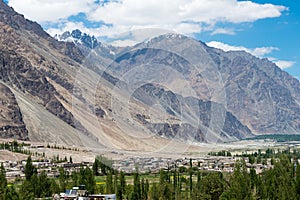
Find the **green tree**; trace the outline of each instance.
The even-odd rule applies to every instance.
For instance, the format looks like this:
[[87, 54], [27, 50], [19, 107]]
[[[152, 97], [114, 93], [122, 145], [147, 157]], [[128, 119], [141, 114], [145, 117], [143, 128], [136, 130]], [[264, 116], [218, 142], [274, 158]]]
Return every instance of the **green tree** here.
[[56, 181], [55, 179], [49, 179], [50, 183], [50, 188], [49, 188], [51, 192], [51, 194], [59, 194], [60, 192], [64, 192], [64, 190], [61, 190], [59, 185]]
[[256, 189], [255, 199], [267, 199], [267, 195], [266, 186], [263, 184], [261, 176], [257, 176], [256, 181], [256, 185], [255, 183]]
[[95, 176], [99, 176], [99, 164], [97, 159], [95, 157], [95, 160], [93, 164], [93, 172]]
[[52, 195], [50, 188], [51, 187], [51, 183], [44, 170], [38, 177], [38, 183], [35, 191], [36, 191], [35, 193], [35, 197], [43, 198], [46, 197], [51, 197]]
[[4, 199], [7, 200], [17, 200], [21, 199], [19, 197], [19, 195], [16, 191], [14, 186], [10, 186], [12, 187], [6, 187], [6, 189]]
[[172, 184], [168, 183], [166, 183], [162, 186], [159, 187], [162, 187], [162, 190], [160, 198], [166, 200], [172, 200], [174, 198], [173, 187], [172, 189]]
[[249, 158], [249, 162], [250, 164], [254, 164], [255, 162], [255, 157], [251, 155], [247, 158]]
[[94, 193], [95, 192], [95, 188], [96, 184], [94, 175], [92, 170], [88, 167], [84, 168], [82, 167], [80, 168], [79, 183], [80, 185], [84, 185], [86, 186], [86, 190], [90, 192], [90, 193]]
[[138, 172], [135, 172], [134, 175], [134, 185], [133, 196], [133, 200], [140, 200], [141, 198], [141, 188], [140, 177]]
[[252, 199], [252, 196], [251, 187], [249, 174], [247, 172], [246, 165], [244, 160], [241, 160], [237, 162], [236, 161], [235, 166], [234, 172], [233, 174], [230, 178], [229, 188], [221, 195], [221, 199], [238, 199], [236, 200], [243, 199], [245, 200]]
[[257, 186], [257, 177], [256, 172], [254, 168], [251, 168], [250, 170], [250, 174], [248, 175], [250, 175], [251, 189], [253, 189], [256, 184]]
[[116, 194], [118, 189], [118, 174], [117, 171], [114, 175], [113, 188], [114, 193]]
[[165, 169], [160, 169], [159, 178], [159, 183], [160, 185], [164, 185], [168, 179], [167, 174], [164, 170]]
[[118, 184], [117, 189], [116, 195], [118, 200], [123, 200], [123, 194], [122, 189], [120, 185], [119, 186]]
[[112, 192], [113, 186], [113, 182], [112, 171], [111, 171], [107, 174], [106, 179], [106, 192], [107, 194], [111, 194]]
[[300, 167], [299, 163], [296, 167], [296, 175], [295, 179], [296, 191], [298, 197], [300, 197]]
[[129, 184], [127, 184], [126, 187], [125, 192], [126, 190], [125, 196], [124, 194], [124, 199], [126, 199], [131, 200], [133, 197], [133, 185]]
[[119, 180], [120, 178], [120, 183], [122, 194], [125, 194], [126, 181], [124, 172], [122, 170], [120, 173], [120, 177]]
[[107, 175], [109, 171], [110, 171], [114, 170], [112, 168], [113, 161], [103, 156], [97, 156], [96, 159], [98, 162], [98, 166], [100, 169], [102, 174]]
[[150, 186], [149, 183], [148, 179], [146, 179], [145, 188], [145, 192], [144, 196], [146, 200], [148, 199], [148, 195]]
[[40, 191], [39, 185], [39, 181], [37, 173], [33, 173], [33, 174], [30, 179], [29, 181], [31, 185], [34, 196], [35, 197], [39, 197], [39, 191], [40, 193], [39, 189]]
[[67, 174], [63, 167], [60, 167], [59, 170], [59, 178], [58, 176], [59, 181], [60, 191], [65, 191], [67, 186]]
[[26, 180], [24, 181], [23, 182], [19, 190], [19, 193], [20, 199], [25, 200], [30, 200], [34, 199], [34, 193], [32, 185], [30, 181]]
[[26, 180], [30, 180], [32, 176], [34, 173], [35, 168], [34, 167], [32, 163], [32, 160], [30, 155], [27, 159], [24, 172], [25, 174]]
[[275, 159], [273, 158], [271, 158], [271, 165], [274, 165], [275, 163]]
[[210, 173], [202, 179], [200, 187], [200, 196], [204, 197], [205, 196], [210, 198], [211, 199], [218, 199], [227, 188], [227, 184], [223, 178], [223, 177], [222, 173]]
[[76, 172], [72, 172], [71, 177], [70, 187], [78, 186], [79, 184], [79, 174]]
[[175, 170], [173, 172], [173, 186], [174, 190], [176, 190], [178, 186], [178, 179], [176, 166], [175, 165]]
[[142, 178], [141, 185], [141, 199], [143, 200], [147, 200], [147, 193], [146, 189], [145, 182], [144, 178]]
[[151, 188], [150, 191], [150, 199], [153, 200], [159, 200], [159, 191], [157, 185], [157, 183], [153, 183]]
[[192, 195], [193, 185], [193, 180], [192, 179], [193, 175], [192, 160], [193, 159], [190, 159], [190, 163], [189, 174], [189, 185], [190, 197]]
[[267, 159], [263, 159], [262, 162], [263, 165], [267, 165]]
[[[267, 198], [272, 199], [296, 199], [297, 189], [297, 187], [295, 183], [294, 174], [294, 166], [289, 157], [285, 155], [284, 155], [279, 158], [279, 162], [274, 163], [274, 168], [269, 170], [265, 171], [262, 177], [263, 186], [264, 185], [265, 185], [267, 194]], [[297, 177], [296, 175], [296, 179], [297, 181]]]
[[3, 165], [3, 163], [1, 163], [0, 172], [0, 200], [4, 199], [4, 195], [6, 190], [7, 185], [6, 174], [5, 169]]
[[258, 156], [256, 162], [258, 163], [256, 164], [261, 164], [262, 160], [261, 156]]

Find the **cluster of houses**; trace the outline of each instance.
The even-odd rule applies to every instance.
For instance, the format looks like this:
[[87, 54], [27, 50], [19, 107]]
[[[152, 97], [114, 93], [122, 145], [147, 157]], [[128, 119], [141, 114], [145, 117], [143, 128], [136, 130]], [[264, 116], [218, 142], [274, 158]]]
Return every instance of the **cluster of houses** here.
[[[51, 160], [47, 160], [43, 161], [32, 161], [33, 167], [34, 165], [37, 170], [38, 174], [39, 174], [43, 171], [45, 171], [48, 177], [53, 178], [58, 177], [59, 175], [59, 168], [61, 167], [70, 174], [75, 171], [78, 172], [82, 166], [85, 167], [92, 167], [93, 163], [88, 162], [74, 163], [63, 162], [59, 163], [52, 162]], [[24, 170], [26, 164], [26, 160], [18, 161], [0, 161], [1, 164], [2, 162], [6, 172], [6, 176], [7, 180], [23, 179], [25, 178]]]
[[[170, 169], [175, 166], [179, 168], [184, 167], [189, 168], [192, 163], [192, 167], [196, 168], [200, 170], [214, 171], [225, 172], [233, 173], [235, 162], [241, 157], [210, 156], [203, 156], [205, 157], [193, 158], [194, 159], [186, 158], [179, 159], [167, 158], [160, 158], [152, 157], [148, 158], [142, 157], [129, 157], [125, 159], [119, 160], [115, 160], [112, 167], [117, 170], [126, 172], [127, 173], [132, 173], [137, 171], [137, 170], [141, 173], [157, 173], [161, 169]], [[67, 173], [71, 174], [75, 171], [78, 172], [81, 167], [87, 167], [92, 168], [93, 164], [92, 162], [85, 162], [77, 163], [63, 162], [57, 163], [50, 160], [43, 161], [33, 161], [32, 163], [36, 168], [38, 173], [45, 171], [48, 177], [59, 177], [59, 168], [62, 167]], [[18, 161], [8, 161], [10, 160], [2, 161], [0, 159], [0, 163], [3, 163], [6, 171], [6, 176], [8, 180], [14, 180], [19, 178], [21, 179], [25, 178], [24, 169], [26, 164], [26, 160]], [[270, 159], [264, 164], [250, 164], [247, 157], [243, 158], [246, 162], [247, 169], [254, 168], [257, 173], [261, 173], [263, 169], [268, 169], [272, 167]]]
[[[188, 158], [179, 159], [163, 158], [158, 158], [154, 157], [148, 158], [138, 157], [132, 158], [128, 158], [124, 160], [118, 160], [114, 161], [113, 168], [122, 171], [129, 173], [133, 173], [137, 170], [142, 173], [157, 173], [161, 169], [174, 168], [175, 166], [178, 168], [182, 167], [189, 168], [192, 163], [192, 167], [200, 170], [209, 171], [229, 172], [229, 173], [233, 172], [235, 163], [242, 158], [238, 157], [212, 156], [204, 156], [202, 157], [192, 159]], [[250, 168], [254, 168], [257, 173], [261, 173], [265, 169], [269, 169], [272, 167], [271, 163], [271, 159], [267, 159], [267, 164], [250, 164], [248, 157], [242, 159], [244, 159], [246, 163], [246, 167], [250, 170]]]

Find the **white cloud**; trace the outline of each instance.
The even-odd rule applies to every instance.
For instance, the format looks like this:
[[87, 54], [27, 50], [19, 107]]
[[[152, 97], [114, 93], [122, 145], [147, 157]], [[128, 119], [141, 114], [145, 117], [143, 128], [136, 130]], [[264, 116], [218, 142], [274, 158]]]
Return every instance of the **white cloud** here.
[[[88, 15], [88, 19], [95, 21], [104, 21], [105, 23], [112, 24], [113, 27], [124, 26], [128, 28], [128, 31], [132, 26], [147, 27], [157, 27], [171, 30], [187, 34], [200, 32], [202, 30], [202, 26], [213, 26], [218, 22], [228, 22], [232, 23], [251, 22], [261, 19], [281, 16], [282, 11], [286, 10], [287, 8], [283, 6], [278, 6], [270, 4], [260, 4], [249, 1], [244, 2], [233, 0], [188, 0], [184, 1], [180, 0], [153, 0], [149, 1], [124, 0], [120, 1], [109, 2], [99, 7], [93, 12]], [[232, 34], [233, 32], [227, 32], [226, 33]]]
[[8, 5], [12, 6], [16, 11], [23, 14], [28, 19], [36, 21], [40, 23], [49, 22], [56, 22], [60, 20], [65, 19], [73, 15], [77, 15], [79, 13], [91, 13], [94, 6], [94, 0], [9, 0]]
[[[120, 30], [125, 31], [129, 31], [135, 28], [147, 28], [151, 27], [167, 29], [185, 34], [191, 34], [203, 31], [206, 27], [210, 27], [215, 34], [219, 33], [226, 34], [234, 34], [233, 30], [219, 28], [215, 25], [219, 22], [226, 23], [233, 23], [252, 22], [261, 19], [279, 17], [287, 7], [270, 4], [261, 4], [250, 1], [226, 0], [149, 0], [122, 0], [105, 2], [101, 0], [98, 4], [93, 0], [9, 0], [9, 4], [17, 11], [24, 14], [28, 18], [42, 23], [49, 22], [57, 22], [62, 21], [61, 27], [63, 26], [67, 27], [68, 23], [65, 23], [68, 17], [81, 13], [85, 13], [88, 19], [95, 22], [105, 23], [111, 25], [102, 27], [93, 31], [107, 31], [111, 34], [118, 34]], [[101, 32], [96, 35], [104, 35], [107, 33]]]
[[225, 51], [245, 51], [252, 54], [253, 55], [259, 57], [263, 57], [268, 54], [275, 50], [280, 50], [276, 47], [261, 47], [252, 49], [244, 47], [245, 46], [232, 46], [221, 42], [215, 41], [210, 41], [212, 42], [208, 42], [207, 45], [212, 47], [221, 49]]
[[124, 40], [116, 40], [109, 43], [111, 45], [120, 47], [133, 46], [138, 43], [137, 42], [136, 40], [132, 40], [126, 39]]
[[125, 32], [118, 35], [117, 34], [115, 38], [111, 38], [109, 42], [108, 40], [108, 43], [114, 46], [132, 46], [138, 43], [150, 40], [152, 38], [165, 34], [170, 33], [174, 33], [173, 31], [165, 30], [167, 29], [151, 28], [145, 28], [143, 29], [138, 29], [131, 31]]
[[234, 30], [232, 29], [222, 28], [218, 28], [214, 30], [211, 34], [212, 35], [220, 34], [235, 35], [236, 34]]
[[[252, 54], [253, 55], [261, 58], [265, 57], [269, 54], [273, 52], [275, 50], [279, 50], [279, 48], [275, 47], [260, 47], [252, 49], [251, 48], [247, 48], [243, 46], [234, 46], [226, 44], [221, 42], [216, 41], [212, 41], [207, 43], [208, 46], [224, 50], [225, 51], [245, 51]], [[280, 60], [276, 58], [270, 57], [268, 57], [269, 60], [273, 62], [279, 67], [282, 69], [285, 69], [291, 67], [296, 63], [292, 61]]]
[[274, 60], [270, 60], [273, 62], [279, 67], [282, 69], [284, 69], [292, 67], [296, 62], [292, 61], [280, 60], [276, 59]]
[[[212, 35], [217, 34], [224, 34], [235, 35], [235, 30], [224, 27], [218, 27], [217, 23], [235, 23], [252, 22], [261, 19], [278, 17], [289, 8], [283, 6], [270, 4], [261, 4], [250, 1], [226, 0], [145, 0], [111, 0], [107, 2], [100, 0], [100, 4], [93, 0], [8, 0], [8, 4], [14, 8], [17, 12], [24, 14], [26, 18], [36, 21], [43, 24], [52, 23], [58, 23], [58, 28], [48, 28], [47, 32], [51, 35], [73, 30], [77, 28], [91, 35], [98, 37], [118, 38], [121, 33], [127, 32], [131, 38], [124, 38], [120, 40], [112, 40], [113, 44], [124, 45], [133, 44], [141, 41], [147, 39], [147, 34], [138, 35], [132, 31], [137, 29], [146, 29], [146, 32], [152, 30], [148, 28], [168, 30], [188, 35], [205, 31], [209, 31]], [[231, 46], [220, 42], [212, 41], [208, 45], [225, 50], [243, 50], [259, 57], [262, 57], [279, 48], [273, 47], [263, 47], [251, 49], [241, 46]], [[84, 13], [89, 21], [99, 22], [99, 27], [89, 28], [82, 22], [74, 22], [68, 21], [68, 17], [77, 15], [80, 13]], [[280, 60], [274, 60], [275, 63], [282, 68], [287, 68], [292, 66], [295, 62]], [[142, 33], [140, 30], [136, 33]], [[152, 36], [156, 34], [151, 33]]]
[[251, 49], [249, 50], [251, 54], [252, 54], [258, 57], [266, 57], [264, 56], [270, 53], [275, 50], [279, 50], [279, 48], [275, 47], [257, 47], [259, 48]]
[[219, 21], [238, 23], [243, 22], [252, 22], [260, 19], [280, 16], [282, 11], [287, 9], [285, 7], [268, 4], [260, 4], [249, 1], [223, 0], [188, 0], [184, 1], [180, 0], [156, 0], [146, 1], [124, 0], [122, 1], [117, 1], [107, 3], [97, 8], [95, 12], [91, 13], [90, 18], [95, 21], [103, 20], [108, 23], [115, 24], [132, 25], [133, 23], [142, 25], [155, 24], [179, 23], [183, 21], [203, 22], [208, 24]]

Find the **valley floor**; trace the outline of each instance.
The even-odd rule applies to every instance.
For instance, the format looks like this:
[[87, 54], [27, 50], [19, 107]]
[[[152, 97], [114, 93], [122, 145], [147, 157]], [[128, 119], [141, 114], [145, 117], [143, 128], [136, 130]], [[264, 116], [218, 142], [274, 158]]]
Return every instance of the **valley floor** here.
[[[49, 158], [56, 157], [58, 154], [60, 158], [68, 157], [66, 158], [72, 157], [74, 162], [93, 162], [97, 155], [102, 155], [113, 160], [126, 160], [130, 158], [168, 158], [172, 159], [191, 158], [199, 158], [208, 155], [209, 152], [216, 152], [224, 150], [231, 152], [232, 155], [241, 154], [245, 152], [250, 153], [258, 150], [259, 149], [263, 150], [269, 148], [283, 149], [290, 145], [283, 143], [278, 143], [273, 141], [257, 140], [246, 140], [230, 143], [208, 144], [204, 143], [198, 144], [193, 144], [179, 147], [161, 148], [151, 152], [147, 151], [130, 151], [117, 149], [99, 148], [79, 147], [47, 143], [29, 142], [23, 142], [27, 145], [22, 148], [29, 151], [33, 154], [44, 155]], [[2, 150], [0, 156], [0, 161], [18, 161], [23, 160], [28, 156], [23, 154]], [[6, 143], [13, 142], [13, 140], [0, 139], [0, 143]], [[291, 144], [291, 145], [296, 146], [300, 145], [300, 142]], [[19, 144], [23, 143], [22, 141], [18, 141]]]

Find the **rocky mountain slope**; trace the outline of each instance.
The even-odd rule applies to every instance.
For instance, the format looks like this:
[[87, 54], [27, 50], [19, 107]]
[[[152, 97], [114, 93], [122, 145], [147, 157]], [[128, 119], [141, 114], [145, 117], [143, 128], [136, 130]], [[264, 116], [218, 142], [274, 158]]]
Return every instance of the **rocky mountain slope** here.
[[27, 20], [0, 0], [0, 72], [2, 109], [0, 119], [0, 137], [6, 137], [43, 142], [53, 142], [72, 145], [81, 145], [93, 148], [113, 148], [133, 150], [155, 151], [161, 147], [178, 148], [192, 142], [216, 142], [233, 141], [253, 136], [252, 132], [257, 133], [300, 133], [299, 93], [300, 89], [299, 82], [265, 59], [261, 60], [243, 52], [226, 52], [208, 47], [200, 42], [181, 35], [171, 34], [163, 35], [132, 47], [122, 48], [115, 47], [99, 42], [93, 37], [76, 30], [57, 37], [60, 41], [50, 37], [37, 23]]
[[[185, 95], [191, 95], [197, 98], [221, 104], [244, 124], [250, 128], [252, 132], [260, 134], [273, 133], [300, 133], [300, 97], [299, 99], [300, 86], [299, 81], [280, 69], [273, 63], [265, 59], [259, 59], [245, 52], [225, 52], [221, 50], [209, 47], [203, 43], [184, 36], [173, 34], [167, 34], [137, 45], [116, 58], [115, 62], [108, 67], [116, 77], [122, 76], [138, 66], [143, 66], [148, 69], [150, 65], [164, 70], [168, 75], [172, 70], [174, 74], [181, 74], [178, 78], [171, 79], [177, 82], [173, 84], [167, 83], [169, 88], [176, 93], [191, 93]], [[144, 80], [149, 80], [147, 73], [140, 73], [138, 78]], [[165, 77], [159, 81], [164, 82]], [[185, 87], [188, 82], [189, 88]], [[130, 77], [131, 80], [136, 77]]]
[[[86, 56], [84, 63], [85, 66], [101, 76], [101, 78], [113, 85], [113, 90], [120, 90], [131, 98], [143, 104], [140, 112], [131, 99], [129, 103], [123, 102], [128, 109], [125, 114], [121, 111], [113, 116], [113, 120], [118, 121], [117, 126], [129, 132], [147, 132], [151, 135], [152, 134], [172, 139], [181, 139], [189, 141], [207, 142], [226, 141], [230, 141], [252, 136], [251, 130], [244, 126], [231, 114], [229, 115], [234, 117], [226, 117], [227, 113], [225, 107], [220, 106], [224, 116], [216, 125], [214, 123], [218, 120], [211, 120], [215, 116], [210, 117], [212, 108], [216, 110], [217, 105], [210, 101], [206, 102], [209, 104], [213, 103], [213, 106], [208, 106], [199, 111], [198, 99], [195, 98], [196, 105], [192, 105], [186, 106], [188, 110], [195, 109], [191, 118], [191, 113], [184, 113], [185, 116], [183, 120], [183, 113], [172, 113], [167, 105], [173, 102], [164, 102], [159, 100], [155, 103], [161, 106], [165, 104], [164, 108], [156, 110], [155, 115], [149, 113], [153, 106], [148, 104], [151, 98], [148, 93], [143, 93], [138, 90], [131, 96], [132, 92], [136, 89], [131, 88], [132, 84], [129, 79], [124, 81], [116, 72], [114, 66], [123, 70], [119, 73], [122, 74], [134, 67], [134, 65], [127, 65], [127, 62], [121, 63], [123, 57], [129, 58], [133, 56], [126, 53], [133, 50], [130, 48], [119, 48], [97, 42], [97, 47], [95, 48], [85, 43], [83, 37], [94, 38], [75, 29], [70, 35], [69, 31], [55, 37], [61, 40], [72, 42], [78, 46]], [[102, 100], [100, 107], [99, 113], [108, 113], [111, 109], [115, 114], [114, 102]], [[123, 125], [130, 119], [133, 126], [129, 127]], [[171, 91], [167, 91], [166, 94], [172, 94], [179, 97], [181, 93], [176, 94]], [[165, 53], [159, 52], [155, 54], [163, 57]], [[147, 84], [145, 84], [141, 89], [147, 88]], [[156, 91], [160, 89], [152, 85]], [[160, 118], [161, 114], [165, 115], [165, 118]], [[179, 104], [176, 109], [181, 109]], [[227, 127], [223, 129], [225, 122]], [[205, 118], [210, 119], [205, 121]], [[229, 126], [232, 129], [229, 131]], [[73, 35], [81, 36], [78, 37]], [[135, 54], [135, 52], [130, 53]]]
[[11, 138], [23, 140], [28, 140], [28, 131], [23, 120], [21, 112], [15, 97], [14, 95], [9, 88], [4, 85], [5, 84], [0, 83], [0, 115], [0, 134], [2, 138]]
[[[156, 134], [168, 137], [174, 137], [183, 138], [187, 140], [193, 140], [205, 142], [220, 142], [232, 138], [241, 139], [246, 138], [252, 135], [250, 130], [246, 126], [242, 125], [236, 117], [226, 110], [226, 108], [222, 105], [214, 102], [201, 100], [194, 97], [182, 97], [181, 95], [175, 94], [171, 91], [167, 91], [162, 87], [151, 84], [145, 84], [134, 92], [133, 96], [146, 104], [150, 106], [157, 104], [167, 113], [175, 118], [181, 119], [177, 122], [169, 123], [153, 122], [150, 120], [152, 116], [148, 116], [137, 114], [136, 118], [144, 124], [149, 129]], [[212, 112], [212, 108], [215, 108], [219, 112], [224, 114], [224, 118], [222, 122], [222, 128], [219, 130], [215, 127], [211, 125], [213, 115]]]
[[[60, 43], [46, 33], [37, 23], [27, 20], [21, 15], [17, 13], [11, 8], [1, 1], [0, 4], [0, 44], [1, 48], [0, 57], [1, 62], [0, 67], [0, 78], [10, 89], [5, 91], [11, 91], [15, 94], [19, 93], [26, 96], [32, 101], [40, 105], [42, 109], [57, 117], [64, 123], [73, 128], [77, 130], [85, 136], [94, 137], [81, 124], [67, 108], [63, 104], [66, 100], [57, 90], [50, 81], [56, 81], [60, 84], [64, 85], [67, 89], [72, 90], [72, 85], [70, 73], [74, 68], [72, 64], [76, 65], [83, 57], [81, 53], [74, 44], [66, 43]], [[37, 128], [41, 125], [39, 122], [25, 121], [25, 118], [29, 119], [33, 116], [27, 116], [27, 108], [20, 107], [21, 112], [20, 116], [23, 116], [25, 124], [24, 130], [35, 130], [34, 132], [30, 131], [20, 137], [18, 131], [9, 133], [15, 138], [22, 139], [28, 139], [35, 138], [35, 134], [41, 133]], [[63, 136], [63, 138], [51, 138], [50, 142], [66, 140], [67, 136]], [[45, 75], [51, 71], [53, 80], [52, 80]], [[42, 140], [47, 137], [42, 136], [38, 139]], [[48, 130], [53, 133], [56, 130]], [[48, 119], [38, 119], [41, 121]], [[18, 101], [18, 96], [15, 97]], [[12, 123], [7, 121], [7, 124]], [[68, 68], [63, 67], [68, 66]]]

